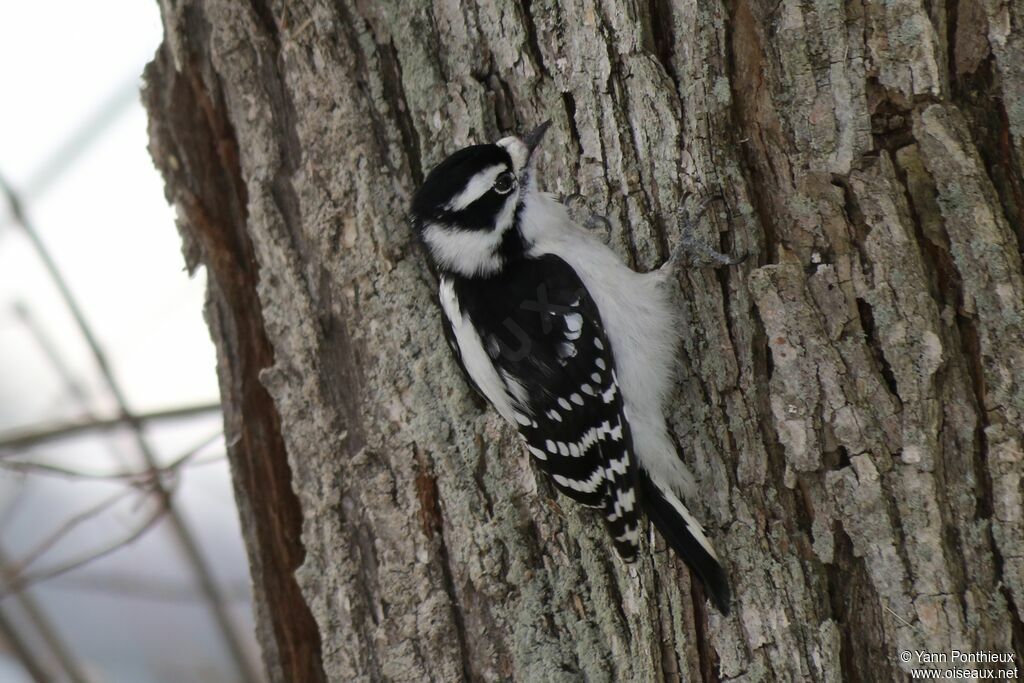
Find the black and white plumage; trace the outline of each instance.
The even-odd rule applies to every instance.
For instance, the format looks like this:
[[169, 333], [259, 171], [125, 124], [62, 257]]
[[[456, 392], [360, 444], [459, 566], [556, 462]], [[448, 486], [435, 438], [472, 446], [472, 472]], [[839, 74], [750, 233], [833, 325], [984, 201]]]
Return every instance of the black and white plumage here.
[[533, 153], [547, 127], [546, 123], [524, 138], [508, 137], [494, 144], [470, 146], [451, 155], [430, 172], [412, 202], [412, 222], [440, 276], [439, 291], [446, 337], [468, 380], [505, 419], [516, 426], [534, 460], [562, 493], [583, 504], [600, 509], [619, 557], [631, 562], [637, 555], [644, 512], [703, 582], [720, 611], [728, 612], [729, 592], [726, 576], [704, 531], [681, 500], [696, 493], [696, 484], [678, 455], [665, 423], [665, 410], [678, 353], [680, 325], [670, 300], [671, 266], [646, 274], [633, 272], [599, 239], [573, 222], [562, 205], [536, 188]]
[[577, 502], [602, 509], [617, 552], [625, 559], [634, 559], [639, 541], [639, 530], [635, 462], [630, 432], [623, 415], [623, 402], [614, 367], [614, 362], [599, 312], [573, 269], [556, 255], [546, 254], [525, 261], [502, 278], [470, 279], [442, 275], [440, 297], [454, 352], [478, 387], [506, 419], [516, 424], [536, 462], [550, 475], [556, 487]]

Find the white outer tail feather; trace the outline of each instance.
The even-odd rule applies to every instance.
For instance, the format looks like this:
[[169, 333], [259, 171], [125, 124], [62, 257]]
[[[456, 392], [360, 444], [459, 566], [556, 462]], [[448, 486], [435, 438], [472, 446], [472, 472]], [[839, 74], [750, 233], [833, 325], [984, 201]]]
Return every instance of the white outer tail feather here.
[[719, 561], [716, 551], [706, 535], [702, 526], [690, 512], [683, 502], [674, 494], [671, 488], [664, 485], [652, 476], [651, 480], [653, 484], [685, 522], [688, 531], [715, 561]]

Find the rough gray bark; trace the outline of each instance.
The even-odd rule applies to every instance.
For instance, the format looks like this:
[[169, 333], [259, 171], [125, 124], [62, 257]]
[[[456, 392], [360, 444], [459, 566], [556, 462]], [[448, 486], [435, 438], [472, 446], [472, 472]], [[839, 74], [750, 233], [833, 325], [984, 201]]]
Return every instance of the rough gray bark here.
[[[217, 347], [233, 469], [254, 579], [261, 641], [272, 680], [882, 680], [902, 677], [899, 650], [1024, 650], [1024, 509], [1021, 484], [1024, 405], [1024, 168], [1024, 0], [754, 0], [555, 3], [551, 1], [460, 3], [162, 0], [167, 39], [146, 73], [152, 152], [178, 210], [188, 263], [210, 272], [208, 316]], [[547, 190], [585, 195], [590, 209], [612, 217], [614, 246], [641, 270], [657, 266], [680, 236], [673, 218], [687, 191], [724, 197], [700, 227], [703, 240], [751, 257], [736, 270], [693, 269], [682, 278], [680, 302], [688, 330], [672, 425], [706, 494], [694, 503], [726, 563], [736, 593], [732, 617], [709, 613], [686, 571], [656, 539], [633, 575], [615, 561], [597, 518], [560, 499], [534, 473], [508, 427], [472, 398], [440, 338], [433, 281], [403, 219], [407, 201], [426, 169], [460, 146], [519, 130], [550, 117], [554, 122], [540, 163]]]

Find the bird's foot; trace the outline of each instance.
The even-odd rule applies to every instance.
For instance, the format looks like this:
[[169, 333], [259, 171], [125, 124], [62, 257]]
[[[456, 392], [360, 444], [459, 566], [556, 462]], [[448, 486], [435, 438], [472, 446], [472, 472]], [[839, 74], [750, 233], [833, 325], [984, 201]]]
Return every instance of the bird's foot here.
[[722, 199], [720, 195], [715, 194], [703, 199], [692, 213], [683, 206], [679, 212], [679, 220], [681, 228], [681, 239], [674, 249], [666, 265], [673, 268], [685, 263], [701, 266], [712, 266], [717, 267], [737, 265], [745, 260], [748, 255], [731, 256], [718, 251], [696, 237], [694, 226], [707, 211], [708, 207], [712, 202]]
[[592, 232], [595, 232], [606, 245], [610, 241], [612, 230], [612, 226], [610, 220], [605, 216], [597, 213], [589, 215], [591, 216], [583, 223], [583, 227]]
[[607, 216], [591, 212], [586, 219], [580, 220], [576, 217], [583, 215], [587, 210], [585, 198], [581, 193], [575, 193], [562, 199], [562, 203], [566, 206], [573, 220], [589, 231], [594, 232], [606, 244], [610, 241], [612, 230], [611, 222]]

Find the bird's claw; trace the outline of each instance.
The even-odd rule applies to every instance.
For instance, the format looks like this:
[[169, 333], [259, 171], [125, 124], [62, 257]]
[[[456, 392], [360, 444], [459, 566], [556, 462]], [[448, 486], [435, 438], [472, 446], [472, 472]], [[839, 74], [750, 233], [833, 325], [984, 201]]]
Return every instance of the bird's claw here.
[[594, 213], [582, 224], [585, 229], [600, 233], [602, 240], [607, 243], [610, 238], [612, 230], [612, 226], [610, 221], [606, 216]]
[[674, 249], [668, 263], [673, 266], [680, 264], [689, 257], [689, 261], [697, 265], [721, 267], [735, 266], [743, 262], [748, 255], [733, 256], [719, 252], [695, 236], [694, 226], [706, 212], [711, 203], [722, 198], [720, 194], [713, 194], [703, 199], [692, 214], [684, 208], [680, 208], [679, 215], [681, 230], [681, 236], [680, 241]]
[[[596, 213], [591, 213], [588, 218], [582, 221], [577, 221], [587, 230], [599, 233], [602, 241], [606, 243], [610, 240], [612, 229], [611, 223], [607, 216]], [[581, 193], [576, 193], [563, 197], [561, 200], [575, 220], [574, 214], [578, 215], [582, 211], [587, 210], [585, 198]]]

